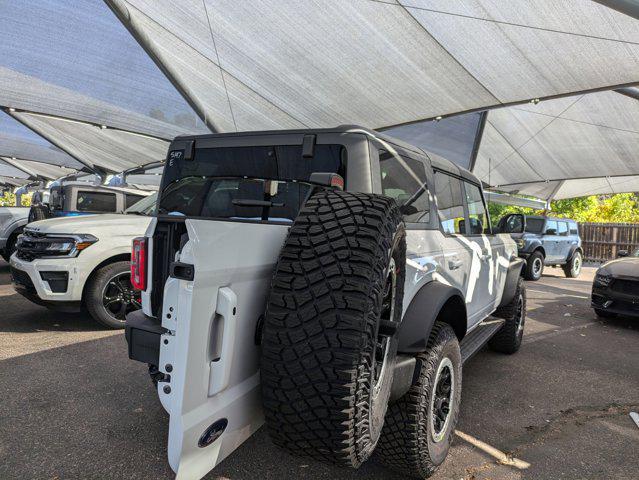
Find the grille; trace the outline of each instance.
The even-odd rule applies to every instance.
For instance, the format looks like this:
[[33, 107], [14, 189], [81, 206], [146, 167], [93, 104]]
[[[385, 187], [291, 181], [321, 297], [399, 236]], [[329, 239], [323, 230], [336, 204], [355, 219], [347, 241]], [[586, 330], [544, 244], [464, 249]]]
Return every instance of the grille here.
[[22, 287], [31, 293], [35, 293], [36, 291], [35, 287], [31, 279], [27, 273], [21, 270], [11, 267], [10, 270], [13, 282], [18, 286]]
[[622, 280], [616, 279], [612, 284], [611, 289], [616, 292], [631, 295], [639, 295], [639, 281], [626, 280]]

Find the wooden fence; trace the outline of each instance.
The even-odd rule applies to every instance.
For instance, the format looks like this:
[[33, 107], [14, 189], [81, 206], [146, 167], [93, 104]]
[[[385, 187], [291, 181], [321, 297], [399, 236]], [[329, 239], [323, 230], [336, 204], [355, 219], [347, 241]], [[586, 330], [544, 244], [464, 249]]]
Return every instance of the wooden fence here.
[[631, 251], [639, 247], [639, 224], [591, 223], [579, 223], [579, 230], [584, 251], [585, 261], [602, 262], [616, 258], [618, 250], [627, 250]]

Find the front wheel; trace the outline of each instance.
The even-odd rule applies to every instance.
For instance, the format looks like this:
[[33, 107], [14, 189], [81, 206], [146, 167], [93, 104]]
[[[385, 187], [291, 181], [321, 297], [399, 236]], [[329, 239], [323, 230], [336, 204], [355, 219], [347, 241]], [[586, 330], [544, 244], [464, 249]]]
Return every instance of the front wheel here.
[[462, 375], [462, 365], [459, 344], [453, 329], [446, 324], [437, 321], [431, 334], [427, 351], [417, 356], [417, 381], [404, 396], [389, 406], [379, 443], [375, 452], [375, 457], [380, 463], [409, 477], [422, 478], [432, 475], [443, 462], [449, 450], [457, 421], [461, 397]]
[[570, 261], [565, 265], [563, 267], [564, 272], [567, 278], [577, 278], [580, 274], [583, 261], [582, 253], [578, 252], [575, 252], [572, 257]]
[[109, 328], [120, 329], [125, 327], [125, 317], [127, 313], [141, 308], [139, 292], [134, 291], [130, 281], [130, 263], [126, 261], [120, 261], [102, 267], [90, 279], [86, 287], [84, 302], [89, 313], [96, 321]]
[[540, 251], [534, 251], [530, 256], [527, 261], [526, 266], [524, 272], [524, 276], [526, 280], [536, 281], [540, 279], [543, 273], [545, 257]]

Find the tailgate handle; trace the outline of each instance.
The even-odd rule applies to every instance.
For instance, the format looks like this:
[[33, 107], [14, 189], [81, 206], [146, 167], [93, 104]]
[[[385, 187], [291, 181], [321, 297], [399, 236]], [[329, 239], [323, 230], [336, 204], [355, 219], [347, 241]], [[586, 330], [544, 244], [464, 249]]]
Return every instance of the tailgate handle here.
[[237, 298], [234, 292], [228, 287], [222, 287], [218, 292], [216, 309], [215, 313], [221, 317], [222, 323], [222, 328], [216, 331], [222, 335], [220, 353], [218, 358], [213, 359], [210, 363], [209, 392], [209, 396], [212, 396], [227, 388], [229, 384], [231, 368], [233, 363], [234, 348], [237, 324], [236, 319]]
[[170, 276], [174, 278], [183, 280], [192, 281], [194, 280], [194, 265], [178, 262], [172, 262], [170, 269]]

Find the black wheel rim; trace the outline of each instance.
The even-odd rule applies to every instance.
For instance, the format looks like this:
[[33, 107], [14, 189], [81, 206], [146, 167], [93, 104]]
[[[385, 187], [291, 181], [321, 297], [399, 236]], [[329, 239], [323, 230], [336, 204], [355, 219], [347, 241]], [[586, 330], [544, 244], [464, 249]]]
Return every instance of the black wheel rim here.
[[113, 318], [120, 321], [124, 321], [127, 313], [141, 308], [140, 293], [134, 290], [131, 284], [129, 272], [123, 272], [113, 276], [106, 284], [103, 290], [102, 299], [103, 306], [108, 314]]
[[450, 420], [455, 390], [455, 377], [452, 361], [446, 356], [440, 363], [436, 374], [431, 403], [431, 432], [433, 441], [437, 443], [444, 439]]
[[378, 395], [388, 368], [388, 358], [390, 351], [391, 338], [394, 334], [397, 327], [394, 322], [395, 308], [397, 273], [397, 268], [394, 258], [391, 258], [387, 273], [384, 287], [382, 304], [379, 324], [374, 352], [372, 381], [374, 398]]

